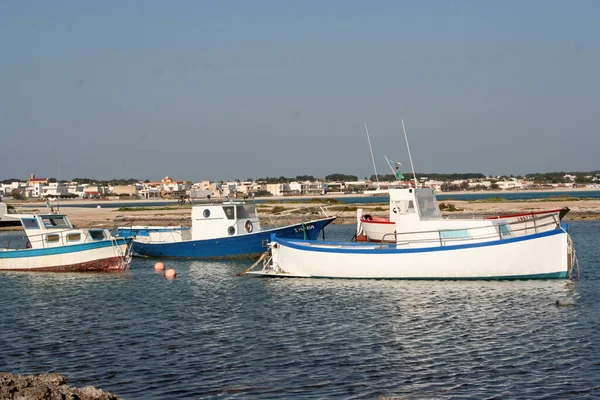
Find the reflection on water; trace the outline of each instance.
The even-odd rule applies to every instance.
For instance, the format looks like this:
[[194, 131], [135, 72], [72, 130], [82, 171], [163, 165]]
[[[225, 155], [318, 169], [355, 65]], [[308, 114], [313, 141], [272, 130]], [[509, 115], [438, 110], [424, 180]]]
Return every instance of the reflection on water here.
[[[598, 307], [600, 222], [572, 222], [571, 231], [583, 270], [583, 279], [574, 283], [563, 281], [518, 281], [514, 282], [263, 279], [234, 276], [252, 265], [251, 261], [217, 262], [162, 260], [177, 271], [177, 279], [170, 281], [153, 271], [154, 259], [134, 259], [131, 271], [123, 274], [74, 274], [12, 273], [0, 274], [0, 365], [14, 373], [62, 372], [73, 385], [96, 385], [129, 399], [230, 397], [247, 398], [376, 398], [380, 396], [406, 396], [410, 398], [471, 398], [494, 397], [516, 398], [599, 397], [600, 311]], [[336, 225], [328, 228], [327, 238], [344, 241], [354, 234], [351, 226]], [[565, 297], [577, 299], [574, 307], [556, 307], [556, 300]]]

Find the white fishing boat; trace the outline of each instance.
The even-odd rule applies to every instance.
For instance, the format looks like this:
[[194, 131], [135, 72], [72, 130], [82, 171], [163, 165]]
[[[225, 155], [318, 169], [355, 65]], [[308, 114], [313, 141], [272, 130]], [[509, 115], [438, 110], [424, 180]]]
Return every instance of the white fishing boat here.
[[119, 237], [113, 237], [108, 229], [77, 229], [73, 227], [66, 215], [57, 213], [41, 214], [14, 214], [5, 215], [20, 222], [24, 229], [27, 236], [27, 241], [24, 245], [13, 246], [8, 242], [8, 247], [0, 250], [0, 271], [37, 271], [60, 272], [105, 271], [122, 271], [128, 269], [131, 261], [129, 246], [130, 240]]
[[[536, 228], [535, 223], [537, 217], [552, 215], [560, 221], [569, 210], [568, 208], [496, 216], [484, 218], [458, 219], [443, 218], [434, 190], [430, 188], [423, 188], [417, 180], [403, 120], [401, 120], [414, 181], [404, 182], [402, 173], [398, 170], [402, 164], [397, 161], [390, 161], [386, 155], [385, 160], [398, 182], [403, 188], [380, 189], [378, 180], [378, 189], [368, 193], [389, 194], [389, 215], [384, 217], [367, 214], [363, 215], [361, 208], [357, 212], [357, 221], [356, 242], [380, 242], [395, 243], [397, 235], [407, 232], [474, 228], [488, 225], [487, 220], [501, 220], [506, 223], [519, 222], [519, 228], [524, 228], [524, 233], [530, 232]], [[366, 132], [376, 177], [378, 176], [367, 126], [365, 123]]]
[[535, 228], [536, 217], [551, 215], [560, 221], [569, 210], [568, 208], [527, 212], [483, 218], [460, 219], [448, 218], [443, 217], [433, 189], [429, 188], [410, 188], [408, 189], [393, 189], [387, 190], [389, 197], [389, 216], [384, 217], [367, 214], [363, 215], [360, 208], [357, 214], [357, 241], [368, 242], [386, 242], [391, 243], [395, 242], [395, 235], [405, 232], [424, 230], [461, 228], [476, 227], [488, 224], [490, 220], [500, 220], [506, 223], [519, 222], [521, 227], [525, 228], [525, 233]]
[[[551, 210], [542, 213], [518, 214], [490, 219], [451, 219], [443, 218], [433, 189], [420, 187], [415, 174], [403, 120], [403, 129], [414, 179], [414, 187], [388, 190], [390, 198], [390, 218], [375, 218], [361, 215], [361, 210], [357, 214], [357, 238], [364, 236], [377, 243], [310, 242], [271, 236], [269, 250], [260, 258], [263, 262], [261, 270], [255, 271], [258, 262], [245, 272], [251, 276], [376, 279], [542, 279], [571, 277], [576, 258], [570, 237], [561, 222], [564, 210]], [[392, 163], [385, 158], [393, 172]], [[395, 162], [397, 168], [402, 164]]]
[[312, 242], [272, 237], [269, 253], [265, 253], [262, 270], [246, 272], [251, 276], [282, 277], [378, 279], [493, 280], [566, 278], [572, 276], [575, 257], [569, 235], [556, 216], [550, 214], [532, 217], [533, 227], [525, 226], [522, 221], [485, 220], [477, 227], [456, 227], [445, 229], [423, 230], [398, 234], [394, 243], [370, 243]]

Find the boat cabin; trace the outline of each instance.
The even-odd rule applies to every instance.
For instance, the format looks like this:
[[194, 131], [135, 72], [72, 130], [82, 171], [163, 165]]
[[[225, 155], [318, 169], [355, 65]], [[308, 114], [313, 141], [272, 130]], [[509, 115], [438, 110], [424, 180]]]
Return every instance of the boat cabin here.
[[417, 221], [421, 220], [442, 219], [442, 215], [436, 197], [432, 188], [410, 188], [406, 189], [389, 190], [390, 200], [390, 221], [393, 222], [412, 220]]
[[77, 229], [72, 226], [66, 215], [60, 214], [8, 214], [7, 217], [18, 219], [23, 227], [28, 238], [27, 247], [37, 249], [41, 248], [58, 247], [104, 240], [112, 238], [110, 232], [105, 229]]
[[409, 232], [433, 230], [454, 230], [454, 232], [447, 234], [456, 235], [468, 236], [467, 232], [460, 229], [480, 227], [480, 228], [487, 227], [494, 229], [494, 223], [486, 220], [477, 220], [453, 219], [443, 218], [433, 188], [409, 188], [405, 189], [390, 190], [390, 222], [395, 223], [395, 228], [396, 232]]
[[229, 201], [216, 204], [197, 205], [192, 208], [192, 240], [198, 240], [218, 238], [250, 234], [261, 230], [259, 219], [256, 210], [256, 204], [251, 204], [241, 201]]

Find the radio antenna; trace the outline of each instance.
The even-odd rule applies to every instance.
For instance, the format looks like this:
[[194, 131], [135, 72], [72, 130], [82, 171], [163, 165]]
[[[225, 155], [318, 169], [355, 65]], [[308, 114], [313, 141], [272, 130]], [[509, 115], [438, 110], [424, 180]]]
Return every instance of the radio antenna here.
[[376, 178], [377, 184], [378, 190], [380, 186], [379, 183], [378, 176], [374, 159], [371, 143], [367, 125], [366, 121], [365, 124], [365, 128], [369, 146], [372, 160]]
[[415, 187], [418, 188], [419, 186], [416, 176], [414, 167], [412, 159], [409, 145], [405, 128], [404, 123], [402, 118], [401, 121], [404, 134], [408, 152], [409, 158], [411, 164], [411, 168], [413, 173], [415, 183]]

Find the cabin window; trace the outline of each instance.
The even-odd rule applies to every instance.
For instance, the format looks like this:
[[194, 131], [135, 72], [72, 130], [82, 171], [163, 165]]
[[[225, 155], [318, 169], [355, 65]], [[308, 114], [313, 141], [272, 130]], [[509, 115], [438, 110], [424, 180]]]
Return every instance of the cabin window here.
[[416, 197], [418, 204], [419, 211], [422, 218], [430, 218], [441, 217], [441, 213], [433, 192], [431, 190], [419, 189], [416, 193]]
[[234, 207], [232, 206], [223, 206], [223, 209], [227, 218], [228, 219], [232, 220], [235, 219], [234, 211]]
[[411, 199], [408, 203], [408, 213], [415, 213], [415, 211], [414, 204], [412, 200]]
[[80, 241], [81, 239], [81, 233], [72, 233], [67, 235], [67, 241], [71, 242]]
[[22, 220], [21, 218], [22, 225], [26, 230], [29, 229], [39, 229], [39, 224], [36, 218], [24, 218]]
[[103, 230], [90, 230], [89, 233], [93, 240], [101, 240], [105, 239], [105, 235]]
[[256, 213], [255, 206], [253, 205], [247, 204], [249, 205], [241, 205], [236, 207], [237, 215], [237, 219], [247, 219], [254, 218], [256, 217]]
[[49, 234], [51, 235], [46, 235], [46, 242], [49, 243], [55, 243], [59, 241], [59, 235], [57, 234]]
[[205, 218], [209, 218], [210, 216], [210, 211], [209, 209], [205, 209], [203, 212], [204, 219]]
[[228, 229], [228, 233], [230, 236], [235, 234], [235, 228], [232, 226], [231, 225]]
[[70, 224], [68, 222], [64, 216], [43, 216], [42, 219], [43, 223], [46, 228], [71, 228]]

